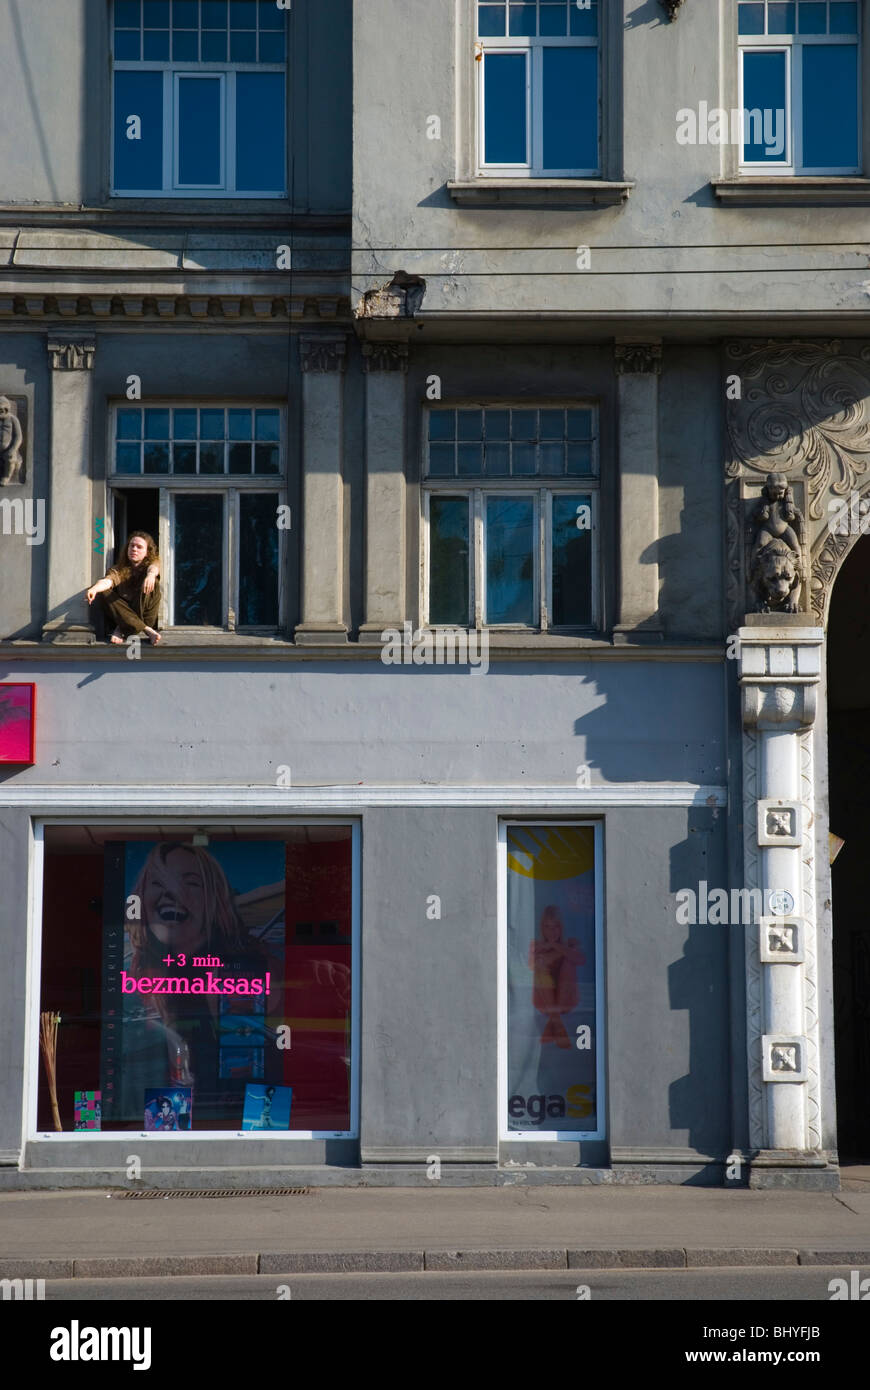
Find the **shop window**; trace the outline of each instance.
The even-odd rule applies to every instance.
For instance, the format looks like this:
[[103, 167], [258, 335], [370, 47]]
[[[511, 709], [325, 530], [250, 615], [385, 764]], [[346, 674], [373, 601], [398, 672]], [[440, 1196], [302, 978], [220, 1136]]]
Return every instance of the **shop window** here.
[[501, 1045], [502, 1138], [543, 1139], [600, 1138], [604, 1136], [603, 1089], [604, 1044], [603, 1027], [601, 864], [600, 826], [556, 823], [511, 823], [501, 826], [501, 849], [507, 888], [502, 929], [506, 970], [502, 983], [506, 1032]]
[[113, 192], [123, 196], [218, 196], [273, 197], [283, 195], [286, 185], [286, 12], [270, 0], [113, 0], [114, 127]]
[[351, 1132], [351, 1093], [353, 964], [351, 826], [319, 825], [262, 830], [179, 829], [170, 833], [139, 827], [52, 826], [45, 829], [40, 1009], [44, 1017], [59, 1014], [54, 1061], [40, 1066], [37, 1123], [40, 1132], [243, 1132], [250, 1129], [273, 1133], [336, 1136]]
[[289, 528], [284, 478], [282, 414], [278, 408], [243, 406], [168, 406], [118, 407], [113, 414], [112, 467], [109, 478], [117, 555], [131, 530], [142, 529], [155, 536], [163, 561], [165, 627], [274, 632], [282, 623], [283, 542]]
[[599, 174], [599, 49], [597, 0], [533, 0], [529, 3], [515, 3], [511, 0], [479, 0], [477, 7], [477, 64], [479, 72], [479, 161], [482, 171], [512, 172], [516, 176], [593, 176]]
[[540, 407], [472, 406], [429, 411], [424, 476], [425, 589], [422, 608], [429, 625], [551, 629], [592, 628], [597, 620], [597, 558], [598, 468], [596, 411], [592, 405], [551, 405]]
[[744, 123], [741, 167], [756, 175], [763, 168], [773, 168], [777, 174], [854, 174], [860, 172], [860, 105], [859, 4], [854, 0], [739, 0], [740, 100]]

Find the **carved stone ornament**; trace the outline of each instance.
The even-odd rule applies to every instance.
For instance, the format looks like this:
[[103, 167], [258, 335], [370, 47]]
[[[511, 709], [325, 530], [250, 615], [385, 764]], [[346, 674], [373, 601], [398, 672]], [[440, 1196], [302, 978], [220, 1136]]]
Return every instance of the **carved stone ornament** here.
[[96, 344], [94, 340], [85, 340], [67, 341], [49, 340], [47, 347], [53, 370], [92, 370], [94, 363]]
[[783, 473], [768, 473], [760, 498], [753, 509], [749, 530], [749, 584], [756, 612], [765, 613], [777, 612], [796, 613], [799, 609], [801, 589], [804, 578], [802, 558], [804, 538], [804, 522], [802, 514], [794, 505], [787, 479]]
[[[726, 466], [727, 538], [727, 596], [729, 623], [738, 625], [746, 611], [811, 613], [819, 625], [824, 625], [831, 589], [842, 560], [856, 538], [857, 526], [831, 526], [832, 514], [859, 515], [870, 490], [870, 345], [832, 340], [729, 343], [725, 350], [727, 421], [730, 456]], [[749, 511], [763, 477], [767, 492], [772, 474], [780, 475], [791, 494], [766, 500], [780, 504], [778, 521], [763, 523], [760, 514], [766, 501]], [[789, 557], [797, 553], [804, 568], [803, 600], [799, 599], [797, 564]], [[756, 546], [764, 530], [769, 540]], [[769, 554], [763, 550], [777, 540]]]
[[660, 344], [616, 344], [614, 352], [617, 374], [660, 374], [662, 365], [662, 348]]
[[343, 372], [346, 365], [347, 341], [345, 336], [303, 335], [300, 339], [300, 351], [301, 367], [303, 372]]
[[780, 918], [769, 916], [762, 916], [759, 926], [759, 958], [762, 964], [781, 964], [794, 965], [803, 963], [805, 957], [804, 950], [804, 919], [794, 916]]
[[673, 22], [676, 19], [682, 4], [684, 0], [660, 0], [660, 2], [667, 13], [669, 21]]
[[363, 343], [363, 363], [365, 372], [384, 371], [398, 371], [407, 372], [409, 351], [408, 345], [404, 343], [388, 342]]
[[785, 1081], [792, 1082], [803, 1082], [807, 1080], [807, 1039], [803, 1037], [786, 1037], [766, 1035], [762, 1038], [763, 1054], [763, 1080], [767, 1082]]
[[22, 420], [26, 403], [23, 398], [0, 395], [0, 486], [10, 486], [25, 483], [25, 447]]

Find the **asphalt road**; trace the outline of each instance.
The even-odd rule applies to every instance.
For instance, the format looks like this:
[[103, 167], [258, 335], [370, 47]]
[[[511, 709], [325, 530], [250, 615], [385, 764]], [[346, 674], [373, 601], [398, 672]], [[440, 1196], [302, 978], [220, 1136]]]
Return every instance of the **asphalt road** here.
[[739, 1268], [700, 1270], [602, 1271], [523, 1271], [496, 1273], [339, 1274], [235, 1277], [177, 1277], [160, 1279], [76, 1280], [46, 1281], [45, 1301], [289, 1301], [315, 1301], [587, 1301], [577, 1292], [588, 1287], [588, 1301], [690, 1301], [697, 1300], [830, 1301], [829, 1280], [839, 1276], [849, 1282], [849, 1268], [823, 1266], [807, 1268]]

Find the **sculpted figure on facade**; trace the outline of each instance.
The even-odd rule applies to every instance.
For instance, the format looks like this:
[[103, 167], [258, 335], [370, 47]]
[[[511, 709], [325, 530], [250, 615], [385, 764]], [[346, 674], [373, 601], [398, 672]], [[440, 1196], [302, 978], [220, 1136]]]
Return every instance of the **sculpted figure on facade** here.
[[13, 409], [12, 402], [5, 396], [0, 396], [0, 485], [4, 486], [16, 484], [23, 481], [21, 474], [23, 466], [22, 450], [23, 434], [21, 425]]
[[804, 577], [802, 560], [804, 528], [803, 517], [793, 501], [785, 474], [774, 472], [767, 475], [764, 488], [751, 518], [750, 529], [751, 546], [749, 568], [749, 583], [755, 602], [755, 611], [763, 613], [778, 612], [794, 613], [799, 611], [800, 592]]

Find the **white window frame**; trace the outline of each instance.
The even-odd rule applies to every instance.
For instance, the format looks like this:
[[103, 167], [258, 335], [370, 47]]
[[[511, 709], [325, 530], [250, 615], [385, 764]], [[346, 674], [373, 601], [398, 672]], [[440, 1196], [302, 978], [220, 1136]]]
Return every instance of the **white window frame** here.
[[[482, 58], [474, 64], [479, 70], [476, 86], [477, 114], [477, 172], [479, 176], [510, 173], [512, 177], [545, 178], [573, 177], [592, 178], [601, 177], [602, 111], [602, 81], [601, 34], [595, 36], [486, 37], [477, 39], [476, 48]], [[549, 47], [594, 47], [597, 51], [597, 162], [594, 168], [546, 168], [543, 163], [543, 49]], [[485, 161], [485, 71], [487, 54], [526, 54], [526, 92], [527, 160], [523, 163], [498, 163]], [[599, 12], [599, 32], [603, 20]]]
[[[588, 475], [487, 478], [483, 476], [453, 477], [427, 476], [429, 411], [424, 412], [421, 477], [422, 505], [419, 609], [423, 625], [434, 630], [457, 630], [457, 623], [430, 622], [429, 605], [431, 548], [430, 539], [430, 501], [433, 496], [467, 498], [469, 505], [469, 542], [471, 550], [469, 567], [468, 626], [472, 630], [572, 633], [592, 634], [600, 629], [600, 505], [599, 414], [596, 401], [518, 401], [440, 402], [443, 409], [591, 409], [593, 416], [592, 456], [594, 472]], [[485, 614], [486, 500], [487, 496], [524, 495], [533, 497], [538, 556], [533, 578], [534, 590], [533, 606], [538, 618], [537, 624], [488, 624]], [[552, 621], [552, 498], [561, 495], [585, 495], [591, 500], [591, 622], [587, 625], [554, 625]]]
[[[607, 1135], [606, 1052], [607, 1043], [605, 1005], [604, 966], [604, 893], [603, 824], [600, 820], [580, 819], [537, 820], [531, 817], [513, 818], [499, 820], [497, 851], [497, 896], [498, 1014], [497, 1079], [498, 1135], [500, 1142], [587, 1142], [604, 1140]], [[545, 1130], [542, 1125], [522, 1130], [508, 1129], [508, 1040], [507, 871], [507, 830], [513, 826], [555, 828], [573, 828], [592, 827], [594, 832], [595, 878], [595, 960], [596, 1112], [597, 1128], [593, 1130], [561, 1131]]]
[[[286, 409], [278, 403], [242, 400], [196, 401], [151, 400], [135, 403], [137, 409], [278, 409], [280, 426], [278, 445], [282, 471], [274, 474], [127, 474], [114, 471], [117, 411], [131, 406], [127, 400], [112, 403], [109, 411], [104, 529], [107, 552], [111, 547], [116, 565], [119, 561], [118, 548], [125, 538], [116, 535], [114, 521], [114, 493], [143, 489], [157, 492], [159, 512], [157, 543], [161, 561], [161, 598], [159, 622], [162, 631], [194, 635], [237, 631], [252, 635], [273, 635], [286, 624], [286, 578], [288, 537], [286, 529], [278, 529], [278, 620], [276, 625], [238, 625], [240, 562], [240, 498], [243, 493], [266, 494], [274, 497], [277, 523], [277, 507], [288, 505]], [[223, 515], [222, 596], [221, 607], [222, 627], [174, 624], [174, 594], [175, 518], [174, 497], [181, 494], [193, 495], [205, 492], [224, 497]]]
[[[862, 21], [863, 5], [858, 3], [858, 35], [824, 34], [764, 35], [738, 35], [738, 72], [739, 110], [744, 113], [744, 57], [745, 53], [780, 51], [786, 52], [786, 151], [783, 160], [743, 161], [743, 129], [738, 154], [739, 172], [756, 174], [761, 170], [772, 169], [780, 176], [854, 176], [862, 174], [863, 79], [862, 49], [863, 45]], [[807, 45], [843, 45], [857, 47], [857, 101], [856, 124], [858, 163], [853, 166], [803, 166], [803, 84], [802, 80], [803, 48]]]
[[[86, 816], [47, 815], [32, 821], [27, 1005], [28, 1028], [24, 1084], [24, 1143], [88, 1143], [125, 1142], [128, 1138], [154, 1143], [194, 1143], [239, 1140], [272, 1142], [359, 1138], [361, 1058], [361, 822], [349, 817], [295, 816], [276, 813], [264, 820], [229, 818], [220, 819], [211, 812], [182, 807], [179, 803], [190, 799], [185, 791], [176, 796], [170, 787], [166, 791], [167, 810], [157, 822], [150, 817], [106, 815], [96, 807]], [[345, 1131], [313, 1131], [291, 1130], [260, 1131], [206, 1130], [163, 1133], [131, 1130], [44, 1132], [37, 1128], [40, 1068], [39, 1017], [41, 998], [42, 924], [44, 884], [44, 827], [64, 825], [116, 826], [121, 834], [125, 828], [153, 827], [155, 840], [161, 838], [162, 830], [192, 823], [207, 830], [245, 829], [321, 825], [338, 825], [351, 827], [351, 1005], [350, 1128]]]

